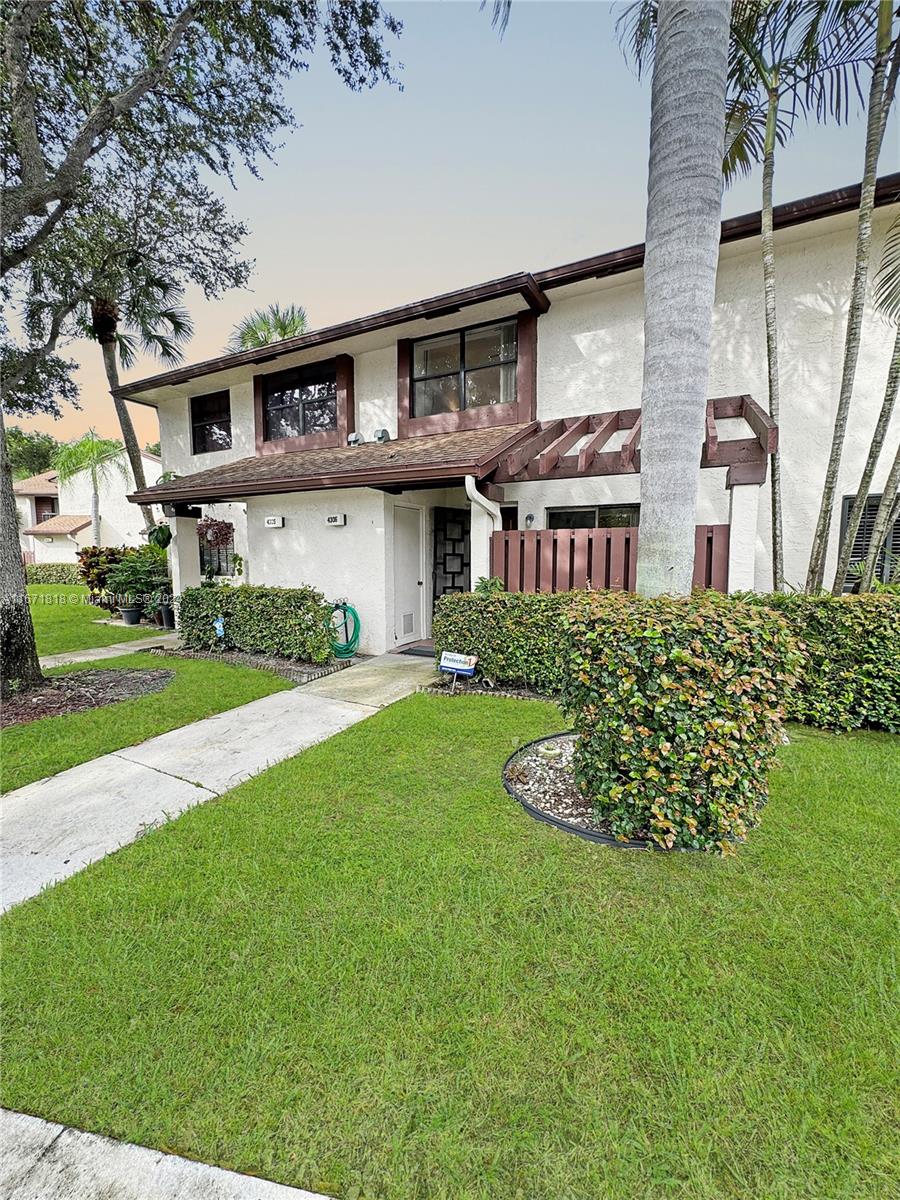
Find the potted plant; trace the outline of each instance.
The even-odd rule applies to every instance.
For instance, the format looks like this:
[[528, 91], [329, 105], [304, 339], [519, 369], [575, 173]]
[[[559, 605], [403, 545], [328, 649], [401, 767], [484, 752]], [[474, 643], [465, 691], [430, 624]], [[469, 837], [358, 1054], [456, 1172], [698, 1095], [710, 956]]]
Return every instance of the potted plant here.
[[175, 630], [175, 622], [173, 600], [170, 583], [167, 578], [165, 587], [159, 588], [153, 593], [152, 602], [154, 617], [163, 629], [170, 630]]
[[107, 587], [114, 597], [125, 625], [139, 624], [144, 608], [152, 605], [154, 595], [163, 590], [168, 590], [168, 577], [157, 553], [139, 551], [126, 557], [110, 571], [107, 580]]

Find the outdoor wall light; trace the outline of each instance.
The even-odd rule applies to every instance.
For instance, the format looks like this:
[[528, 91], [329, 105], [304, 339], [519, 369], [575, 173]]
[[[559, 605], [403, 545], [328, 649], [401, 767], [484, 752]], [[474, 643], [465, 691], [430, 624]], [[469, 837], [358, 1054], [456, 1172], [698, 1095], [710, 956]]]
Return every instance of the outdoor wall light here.
[[377, 428], [374, 433], [374, 439], [376, 443], [383, 444], [391, 441], [391, 437], [389, 431], [385, 428]]
[[535, 518], [533, 513], [528, 513], [525, 518], [526, 528], [530, 529], [533, 526]]

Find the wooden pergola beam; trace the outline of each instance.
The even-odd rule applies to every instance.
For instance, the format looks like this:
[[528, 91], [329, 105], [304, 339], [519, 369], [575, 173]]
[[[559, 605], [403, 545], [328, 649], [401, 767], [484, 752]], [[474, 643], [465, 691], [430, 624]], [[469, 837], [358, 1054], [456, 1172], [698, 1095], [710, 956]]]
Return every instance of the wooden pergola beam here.
[[[564, 423], [561, 418], [542, 425], [535, 434], [515, 448], [500, 465], [497, 474], [502, 475], [502, 481], [511, 481], [513, 477], [523, 470], [531, 461], [564, 432]], [[501, 480], [495, 477], [497, 483]]]
[[616, 412], [610, 412], [602, 415], [597, 423], [595, 431], [578, 455], [578, 469], [580, 473], [586, 472], [596, 455], [618, 429], [620, 414]]
[[755, 434], [763, 451], [767, 455], [774, 453], [778, 445], [778, 427], [769, 415], [748, 395], [741, 396], [742, 406], [741, 415]]
[[623, 444], [620, 450], [620, 460], [624, 469], [628, 470], [634, 468], [634, 462], [641, 434], [642, 420], [640, 416]]
[[538, 455], [538, 476], [546, 476], [566, 453], [572, 447], [589, 431], [590, 416], [584, 416], [574, 420], [562, 434], [558, 437], [544, 450]]
[[707, 463], [711, 464], [715, 461], [718, 443], [718, 436], [715, 413], [715, 406], [714, 401], [710, 400], [707, 404], [706, 420], [705, 427], [705, 450]]

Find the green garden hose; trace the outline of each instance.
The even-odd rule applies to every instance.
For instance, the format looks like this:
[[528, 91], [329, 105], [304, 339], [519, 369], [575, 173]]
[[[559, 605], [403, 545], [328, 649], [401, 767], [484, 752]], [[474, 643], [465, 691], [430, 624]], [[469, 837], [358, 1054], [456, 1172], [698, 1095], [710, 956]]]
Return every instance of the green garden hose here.
[[361, 622], [358, 613], [352, 606], [345, 602], [337, 602], [334, 606], [329, 626], [331, 637], [331, 648], [335, 658], [342, 660], [352, 658], [356, 653], [358, 648]]

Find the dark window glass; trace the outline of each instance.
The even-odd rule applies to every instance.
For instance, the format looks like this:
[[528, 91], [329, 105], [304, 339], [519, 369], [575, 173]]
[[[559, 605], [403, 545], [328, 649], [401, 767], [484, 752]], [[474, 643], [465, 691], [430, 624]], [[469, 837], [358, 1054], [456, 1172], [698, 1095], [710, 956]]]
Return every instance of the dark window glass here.
[[337, 430], [337, 403], [336, 368], [333, 364], [318, 364], [263, 377], [263, 400], [266, 441]]
[[501, 505], [501, 513], [502, 529], [506, 531], [518, 530], [518, 505]]
[[190, 405], [192, 436], [192, 453], [197, 454], [230, 449], [232, 445], [230, 402], [230, 394], [227, 390], [207, 395], [190, 397]]
[[516, 397], [516, 321], [510, 321], [452, 333], [413, 343], [413, 360], [412, 416], [422, 417], [491, 405], [515, 403]]
[[[844, 591], [857, 591], [859, 584], [859, 572], [868, 554], [881, 495], [870, 495], [866, 499], [864, 510], [851, 553], [850, 563], [844, 586]], [[875, 578], [882, 582], [892, 582], [900, 572], [900, 518], [896, 518], [889, 528], [887, 537], [876, 563]], [[855, 497], [845, 495], [842, 506], [841, 533], [842, 540], [848, 522], [850, 513]]]
[[569, 508], [565, 509], [547, 509], [547, 528], [552, 529], [604, 528], [633, 528], [639, 525], [639, 505], [612, 505], [610, 506]]
[[199, 545], [201, 574], [206, 578], [215, 577], [230, 577], [234, 575], [234, 563], [233, 559], [234, 549], [233, 539], [226, 547], [212, 547], [205, 539], [200, 538]]

